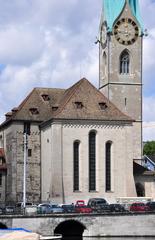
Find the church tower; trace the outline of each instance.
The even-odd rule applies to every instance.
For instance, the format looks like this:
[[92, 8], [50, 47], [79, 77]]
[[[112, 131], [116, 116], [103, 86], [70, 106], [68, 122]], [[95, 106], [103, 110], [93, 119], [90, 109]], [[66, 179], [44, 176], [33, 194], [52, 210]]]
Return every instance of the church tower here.
[[123, 112], [135, 120], [133, 130], [133, 143], [134, 147], [133, 160], [141, 159], [142, 153], [142, 45], [143, 33], [140, 15], [138, 0], [103, 0], [103, 8], [100, 26], [99, 51], [99, 87], [101, 92]]

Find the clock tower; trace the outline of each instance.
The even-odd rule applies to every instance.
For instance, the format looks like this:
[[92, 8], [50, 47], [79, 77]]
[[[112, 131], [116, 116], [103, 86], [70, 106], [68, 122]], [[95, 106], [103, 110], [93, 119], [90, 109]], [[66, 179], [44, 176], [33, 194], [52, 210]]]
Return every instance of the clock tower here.
[[99, 85], [100, 91], [124, 113], [131, 117], [134, 121], [133, 125], [133, 144], [135, 149], [133, 155], [134, 160], [141, 159], [142, 153], [142, 39], [143, 33], [140, 15], [138, 0], [103, 0], [103, 10], [100, 24], [99, 51]]

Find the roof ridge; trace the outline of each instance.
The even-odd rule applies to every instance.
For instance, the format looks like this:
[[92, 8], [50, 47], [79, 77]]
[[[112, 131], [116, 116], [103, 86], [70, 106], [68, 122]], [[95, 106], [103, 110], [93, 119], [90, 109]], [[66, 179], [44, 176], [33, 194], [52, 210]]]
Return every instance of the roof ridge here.
[[60, 102], [61, 107], [59, 108], [58, 109], [55, 114], [52, 115], [55, 117], [62, 112], [64, 108], [69, 101], [72, 97], [75, 92], [77, 91], [77, 87], [79, 87], [84, 81], [88, 81], [89, 82], [86, 78], [83, 78], [81, 79], [65, 91], [64, 95], [66, 94], [67, 97], [67, 90], [68, 92], [71, 91], [70, 95], [68, 97], [61, 106], [61, 103], [65, 97], [66, 96], [62, 97], [62, 98]]
[[35, 90], [41, 89], [54, 90], [67, 90], [64, 88], [54, 88], [50, 87], [52, 88], [46, 87], [35, 87], [34, 90], [37, 89]]

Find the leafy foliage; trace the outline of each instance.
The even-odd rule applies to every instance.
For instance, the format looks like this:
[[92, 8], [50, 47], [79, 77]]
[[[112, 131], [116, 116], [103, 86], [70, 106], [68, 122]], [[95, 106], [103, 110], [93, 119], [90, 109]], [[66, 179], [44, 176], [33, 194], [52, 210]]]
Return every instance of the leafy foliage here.
[[143, 150], [143, 154], [146, 155], [155, 155], [155, 141], [149, 141], [145, 143]]

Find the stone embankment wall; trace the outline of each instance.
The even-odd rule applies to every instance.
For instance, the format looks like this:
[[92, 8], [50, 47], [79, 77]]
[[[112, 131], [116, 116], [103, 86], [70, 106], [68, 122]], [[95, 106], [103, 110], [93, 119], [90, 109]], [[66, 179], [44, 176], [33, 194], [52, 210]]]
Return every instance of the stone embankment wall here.
[[24, 217], [18, 216], [0, 216], [0, 223], [4, 224], [8, 227], [18, 228], [20, 227], [25, 228], [44, 235], [53, 234], [57, 226], [61, 223], [68, 221], [72, 224], [72, 221], [77, 222], [77, 228], [80, 223], [84, 228], [83, 236], [142, 236], [155, 236], [155, 214], [132, 214], [122, 215], [118, 214], [112, 215], [113, 214], [107, 215], [85, 215], [69, 214], [65, 215], [57, 214], [58, 215], [42, 216], [38, 216], [34, 217], [30, 216], [22, 216]]

